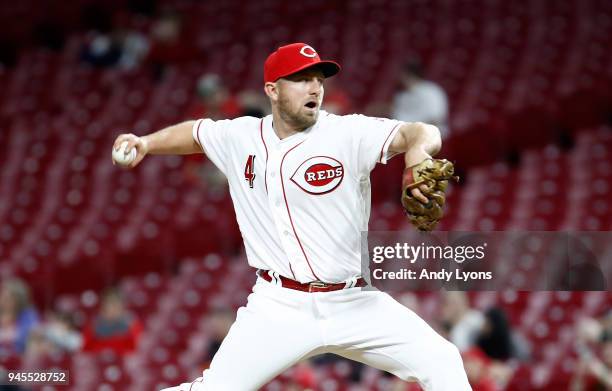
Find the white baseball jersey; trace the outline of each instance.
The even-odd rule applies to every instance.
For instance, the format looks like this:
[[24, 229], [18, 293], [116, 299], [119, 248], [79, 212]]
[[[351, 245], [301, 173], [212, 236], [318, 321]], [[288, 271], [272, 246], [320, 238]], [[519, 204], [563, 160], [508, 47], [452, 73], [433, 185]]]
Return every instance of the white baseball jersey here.
[[376, 163], [385, 163], [391, 157], [388, 148], [402, 122], [359, 115], [338, 116], [320, 110], [318, 121], [312, 127], [282, 140], [274, 133], [271, 114], [263, 119], [248, 117], [217, 121], [206, 119], [196, 121], [193, 128], [193, 137], [211, 160], [227, 177], [239, 227], [244, 241], [249, 264], [254, 268], [267, 269], [303, 283], [318, 280], [331, 283], [346, 281], [361, 274], [361, 231], [367, 231], [370, 209], [370, 173]]

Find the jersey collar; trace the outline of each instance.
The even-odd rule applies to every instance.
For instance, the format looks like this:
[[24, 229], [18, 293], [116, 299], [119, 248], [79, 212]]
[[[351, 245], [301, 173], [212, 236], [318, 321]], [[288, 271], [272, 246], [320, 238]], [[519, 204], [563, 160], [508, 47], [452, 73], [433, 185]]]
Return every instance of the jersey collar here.
[[272, 113], [264, 118], [264, 131], [266, 134], [267, 138], [276, 144], [289, 144], [293, 145], [294, 143], [304, 141], [318, 126], [323, 116], [327, 115], [327, 113], [321, 110], [319, 113], [319, 116], [316, 123], [312, 126], [300, 132], [281, 140], [277, 135], [273, 128], [273, 118]]

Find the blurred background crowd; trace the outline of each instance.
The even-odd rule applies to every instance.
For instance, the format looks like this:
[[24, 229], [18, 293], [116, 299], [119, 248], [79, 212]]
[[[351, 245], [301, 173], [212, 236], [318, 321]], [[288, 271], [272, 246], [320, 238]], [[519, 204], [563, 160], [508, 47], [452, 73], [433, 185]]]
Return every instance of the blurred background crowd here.
[[[339, 60], [344, 71], [325, 83], [324, 109], [337, 114], [357, 113], [438, 124], [445, 139], [441, 155], [455, 161], [463, 180], [452, 188], [441, 230], [471, 230], [612, 231], [612, 2], [605, 0], [445, 0], [263, 1], [123, 0], [66, 2], [22, 0], [0, 6], [0, 330], [0, 371], [19, 368], [62, 368], [70, 371], [70, 386], [45, 386], [41, 390], [150, 390], [195, 378], [209, 363], [254, 282], [255, 274], [247, 265], [224, 177], [202, 156], [149, 158], [135, 171], [122, 171], [110, 164], [110, 147], [118, 132], [144, 134], [186, 119], [268, 115], [270, 109], [261, 88], [264, 58], [279, 45], [296, 41], [309, 42], [323, 57]], [[396, 297], [459, 347], [474, 391], [571, 390], [612, 390], [612, 294], [605, 292], [406, 292]], [[401, 382], [382, 372], [332, 356], [322, 356], [289, 369], [265, 387], [268, 391], [295, 390], [352, 391], [369, 390], [418, 391], [418, 385]], [[374, 171], [371, 230], [410, 230], [398, 201], [403, 161], [396, 159]], [[513, 275], [527, 288], [550, 249], [534, 237], [512, 260]], [[612, 241], [591, 249], [602, 268], [612, 268]]]

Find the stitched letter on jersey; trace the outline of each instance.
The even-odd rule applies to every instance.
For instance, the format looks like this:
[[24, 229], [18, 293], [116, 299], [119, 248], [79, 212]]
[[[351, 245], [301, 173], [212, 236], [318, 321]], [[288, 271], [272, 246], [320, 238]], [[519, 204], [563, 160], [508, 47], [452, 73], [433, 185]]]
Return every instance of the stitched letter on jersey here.
[[317, 156], [308, 159], [301, 164], [290, 178], [296, 185], [309, 194], [319, 195], [329, 193], [338, 187], [342, 181], [344, 176], [344, 167], [339, 161], [330, 157], [322, 156]]

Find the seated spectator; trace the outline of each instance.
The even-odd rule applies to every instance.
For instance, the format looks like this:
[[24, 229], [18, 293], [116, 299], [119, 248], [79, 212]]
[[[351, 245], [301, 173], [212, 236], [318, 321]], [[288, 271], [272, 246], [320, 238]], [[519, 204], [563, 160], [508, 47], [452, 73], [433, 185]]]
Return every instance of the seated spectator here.
[[424, 70], [421, 63], [415, 60], [407, 62], [402, 71], [400, 80], [403, 90], [396, 94], [393, 100], [391, 112], [391, 117], [398, 120], [409, 122], [416, 122], [420, 121], [438, 126], [444, 138], [448, 135], [448, 99], [446, 94], [440, 86], [432, 81], [425, 79]]
[[344, 90], [339, 87], [335, 78], [330, 78], [324, 82], [324, 96], [323, 109], [328, 112], [339, 115], [345, 115], [353, 112], [353, 106], [349, 95]]
[[104, 350], [110, 350], [120, 355], [133, 351], [137, 346], [138, 341], [142, 328], [141, 322], [126, 310], [123, 299], [120, 293], [117, 289], [111, 288], [104, 292], [101, 299], [101, 307], [99, 312], [91, 322], [86, 327], [84, 331], [84, 344], [83, 348], [85, 351], [96, 352]]
[[467, 376], [473, 391], [493, 391], [497, 390], [495, 383], [489, 372], [490, 360], [482, 351], [477, 348], [473, 348], [464, 352], [462, 355]]
[[[215, 120], [238, 117], [242, 115], [259, 116], [265, 115], [265, 108], [261, 105], [257, 95], [245, 92], [239, 98], [231, 95], [218, 75], [210, 73], [200, 77], [197, 84], [197, 96], [195, 101], [187, 108], [186, 117], [192, 119], [207, 118]], [[186, 180], [193, 185], [201, 186], [216, 200], [226, 196], [227, 181], [224, 174], [210, 161], [198, 154], [185, 155], [183, 170]], [[250, 105], [242, 107], [241, 103]]]
[[504, 361], [509, 359], [514, 356], [514, 351], [510, 329], [505, 313], [501, 309], [495, 308], [491, 308], [484, 313], [485, 320], [477, 340], [477, 345], [489, 358]]
[[54, 347], [57, 350], [68, 352], [75, 352], [81, 349], [83, 342], [83, 337], [77, 329], [74, 322], [73, 318], [70, 313], [60, 311], [50, 312], [44, 328], [44, 334], [47, 339]]
[[179, 13], [172, 10], [164, 10], [153, 23], [150, 30], [151, 42], [148, 59], [153, 64], [157, 67], [159, 72], [158, 76], [162, 76], [165, 65], [184, 62], [194, 55], [191, 45], [193, 41], [187, 38], [187, 30], [184, 25], [182, 16]]
[[30, 299], [30, 292], [29, 288], [22, 280], [16, 279], [9, 279], [2, 282], [2, 287], [0, 290], [0, 351], [4, 351], [8, 354], [25, 352], [27, 340], [31, 331], [39, 322], [39, 316]]
[[209, 73], [200, 77], [197, 84], [197, 100], [187, 109], [187, 118], [197, 119], [202, 118], [207, 118], [215, 120], [236, 118], [241, 115], [241, 109], [236, 98], [228, 90], [223, 83], [221, 79], [217, 74]]
[[462, 352], [467, 350], [475, 344], [481, 329], [485, 321], [483, 314], [479, 311], [470, 308], [466, 292], [454, 291], [448, 292], [444, 292], [442, 300], [442, 324], [447, 333], [447, 337]]
[[513, 358], [521, 360], [528, 360], [530, 353], [530, 349], [525, 339], [521, 334], [512, 331], [511, 327], [503, 310], [498, 308], [490, 308], [484, 313], [485, 320], [477, 340], [477, 345], [489, 358], [500, 361], [505, 361]]
[[25, 352], [23, 356], [22, 367], [31, 369], [45, 367], [45, 362], [54, 352], [52, 344], [45, 336], [43, 327], [39, 326], [31, 330], [26, 346]]
[[316, 389], [317, 385], [316, 376], [314, 370], [308, 360], [303, 362], [299, 363], [293, 368], [293, 373], [288, 383], [285, 388], [286, 391], [311, 391]]
[[266, 96], [260, 92], [258, 92], [251, 90], [246, 90], [240, 92], [237, 97], [237, 101], [240, 108], [240, 116], [250, 116], [258, 118], [261, 118], [269, 114], [270, 114], [270, 107], [269, 102]]
[[231, 308], [215, 308], [210, 316], [210, 321], [209, 325], [211, 330], [212, 337], [209, 343], [206, 354], [204, 358], [203, 367], [202, 369], [207, 369], [209, 366], [212, 359], [221, 345], [221, 344], [228, 332], [235, 319], [234, 312]]
[[137, 68], [144, 60], [147, 56], [150, 49], [150, 43], [147, 36], [137, 31], [131, 30], [124, 30], [118, 32], [122, 46], [122, 52], [118, 62], [120, 67], [125, 70], [129, 70]]
[[122, 55], [122, 48], [120, 43], [116, 36], [98, 32], [93, 32], [81, 50], [80, 56], [81, 60], [93, 66], [102, 68], [115, 66], [118, 62]]

